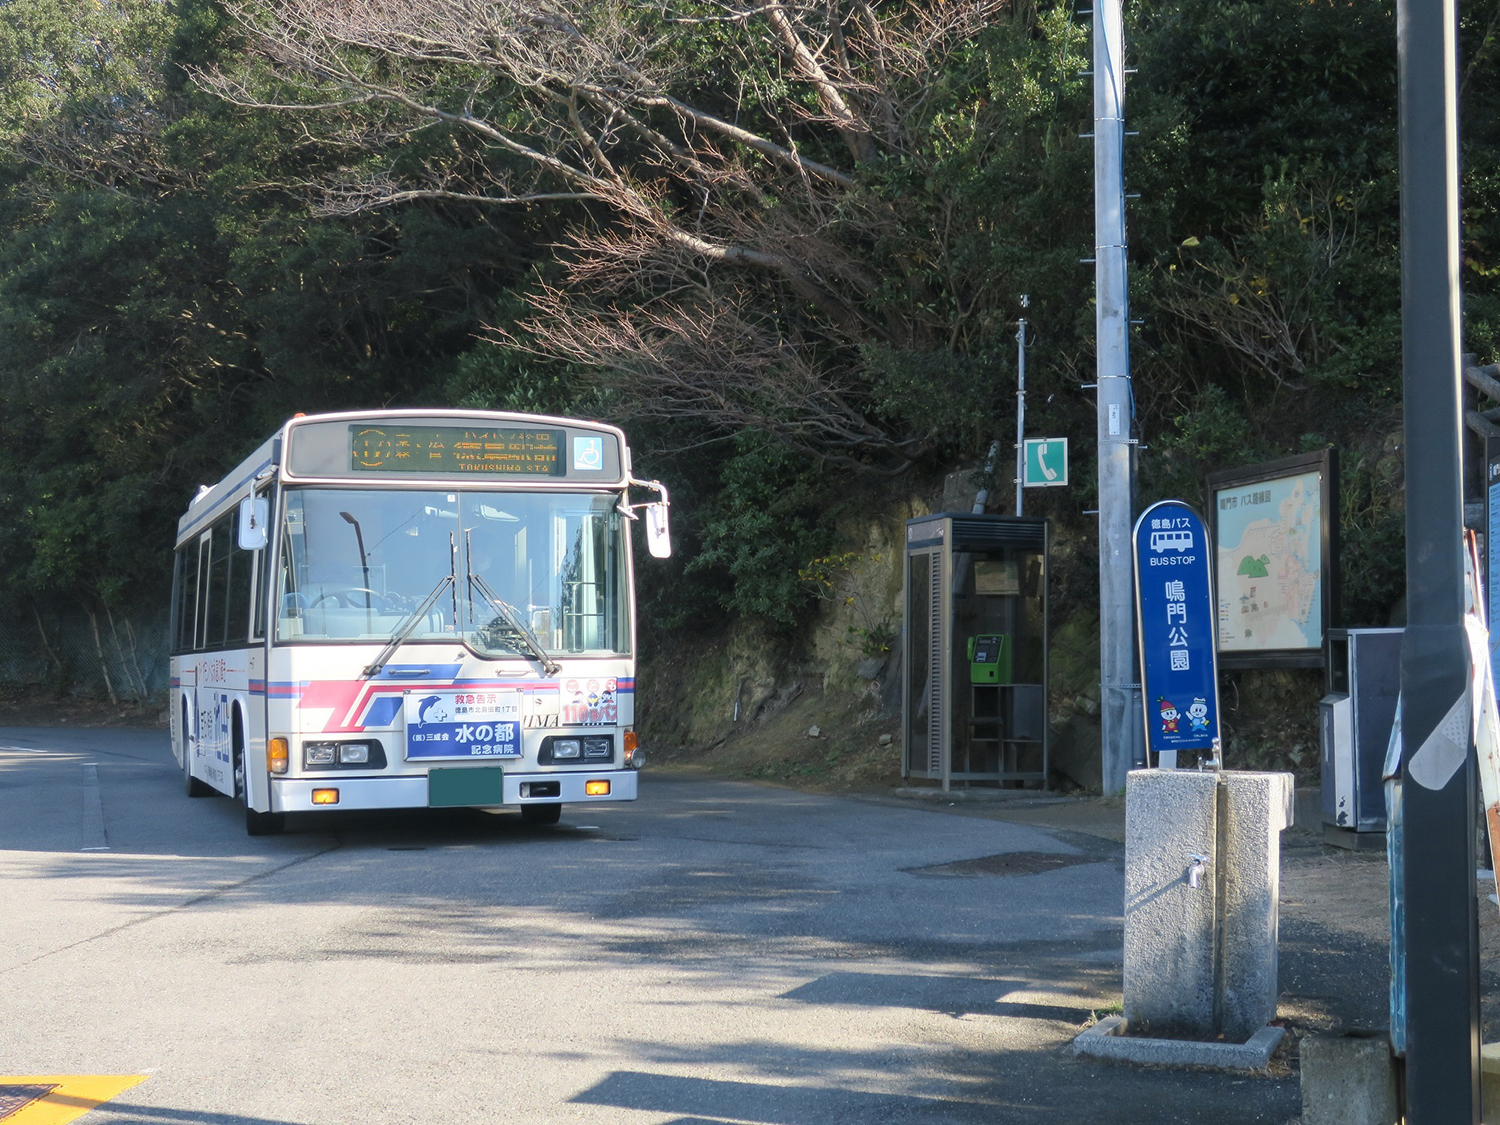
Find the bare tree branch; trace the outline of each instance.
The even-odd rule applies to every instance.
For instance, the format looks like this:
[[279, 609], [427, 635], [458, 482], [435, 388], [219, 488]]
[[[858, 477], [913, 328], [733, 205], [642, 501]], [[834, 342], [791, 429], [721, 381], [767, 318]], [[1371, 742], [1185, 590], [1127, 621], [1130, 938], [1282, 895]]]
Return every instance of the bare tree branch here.
[[[863, 189], [860, 168], [922, 149], [934, 71], [975, 37], [1005, 0], [954, 0], [932, 7], [864, 0], [702, 0], [679, 12], [666, 0], [333, 0], [229, 0], [253, 52], [253, 66], [196, 71], [196, 83], [235, 104], [306, 115], [352, 157], [315, 186], [323, 210], [337, 215], [438, 199], [483, 206], [543, 204], [570, 209], [568, 234], [558, 247], [564, 280], [536, 287], [524, 336], [496, 331], [506, 344], [590, 367], [639, 415], [694, 419], [716, 431], [758, 428], [815, 456], [899, 466], [922, 454], [926, 441], [893, 430], [882, 418], [859, 356], [863, 345], [953, 347], [973, 313], [974, 300], [917, 301], [900, 317], [878, 301], [892, 257], [916, 280], [950, 234], [945, 219], [928, 231], [905, 230], [891, 205]], [[711, 23], [729, 29], [715, 67], [743, 74], [746, 96], [728, 106], [674, 38]], [[450, 135], [454, 154], [398, 163], [385, 158]]]

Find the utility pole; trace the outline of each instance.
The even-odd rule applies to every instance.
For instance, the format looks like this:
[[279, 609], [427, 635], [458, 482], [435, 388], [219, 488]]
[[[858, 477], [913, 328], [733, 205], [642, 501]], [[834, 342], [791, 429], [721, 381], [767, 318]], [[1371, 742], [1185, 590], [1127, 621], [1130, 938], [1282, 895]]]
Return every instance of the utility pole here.
[[1123, 165], [1124, 125], [1124, 44], [1122, 0], [1094, 0], [1093, 43], [1096, 347], [1099, 522], [1102, 788], [1106, 794], [1122, 792], [1144, 738], [1139, 685], [1135, 680], [1134, 586], [1132, 540], [1135, 479], [1134, 409], [1129, 366], [1129, 329]]
[[[1019, 517], [1023, 515], [1023, 495], [1025, 471], [1024, 463], [1025, 405], [1025, 364], [1027, 320], [1023, 317], [1018, 320], [1018, 332], [1016, 338], [1018, 345], [1018, 379], [1017, 402], [1015, 515]], [[1023, 310], [1029, 307], [1029, 295], [1022, 294], [1020, 301]]]
[[1401, 878], [1405, 906], [1406, 1120], [1412, 1125], [1459, 1125], [1480, 1120], [1477, 903], [1474, 881], [1475, 813], [1469, 699], [1470, 659], [1465, 631], [1461, 455], [1464, 441], [1461, 390], [1456, 0], [1398, 0], [1402, 294], [1402, 356], [1406, 445], [1406, 553], [1408, 616], [1401, 652], [1403, 855]]

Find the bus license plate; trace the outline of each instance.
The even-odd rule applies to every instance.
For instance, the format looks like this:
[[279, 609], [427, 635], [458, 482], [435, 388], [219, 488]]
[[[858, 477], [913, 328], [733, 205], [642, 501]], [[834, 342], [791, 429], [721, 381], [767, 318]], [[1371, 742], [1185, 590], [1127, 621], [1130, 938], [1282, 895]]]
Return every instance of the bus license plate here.
[[406, 759], [450, 759], [519, 758], [522, 752], [521, 729], [522, 693], [518, 691], [490, 691], [486, 692], [445, 692], [425, 694], [414, 692], [405, 697]]
[[435, 768], [429, 771], [429, 807], [456, 807], [497, 806], [503, 804], [503, 770], [495, 767], [472, 768]]

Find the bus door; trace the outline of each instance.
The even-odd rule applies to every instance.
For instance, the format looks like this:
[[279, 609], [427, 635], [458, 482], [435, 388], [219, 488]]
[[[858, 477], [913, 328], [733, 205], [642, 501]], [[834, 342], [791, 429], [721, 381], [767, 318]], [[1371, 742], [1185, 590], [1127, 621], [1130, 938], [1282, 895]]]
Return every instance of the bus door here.
[[196, 712], [196, 660], [189, 654], [179, 660], [178, 676], [179, 702], [172, 712], [171, 721], [174, 749], [182, 765], [186, 768], [191, 759], [195, 740], [194, 723]]
[[192, 626], [191, 640], [193, 652], [185, 655], [181, 662], [180, 676], [185, 724], [183, 735], [183, 751], [192, 761], [191, 773], [202, 778], [201, 748], [201, 722], [198, 687], [200, 681], [198, 665], [210, 622], [205, 599], [210, 580], [211, 534], [206, 532], [199, 537], [195, 580], [193, 585]]

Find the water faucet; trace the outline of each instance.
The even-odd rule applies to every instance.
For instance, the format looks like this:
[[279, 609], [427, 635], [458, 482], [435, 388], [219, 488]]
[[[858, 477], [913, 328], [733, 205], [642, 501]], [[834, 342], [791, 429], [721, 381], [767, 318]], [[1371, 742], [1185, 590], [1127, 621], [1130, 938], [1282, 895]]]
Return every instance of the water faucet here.
[[1190, 853], [1191, 864], [1188, 869], [1187, 876], [1188, 885], [1193, 889], [1200, 889], [1202, 877], [1207, 871], [1210, 861], [1208, 856]]

